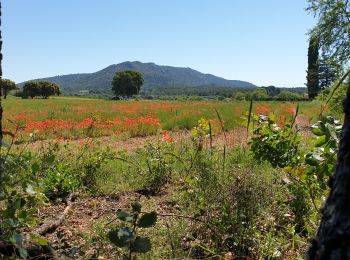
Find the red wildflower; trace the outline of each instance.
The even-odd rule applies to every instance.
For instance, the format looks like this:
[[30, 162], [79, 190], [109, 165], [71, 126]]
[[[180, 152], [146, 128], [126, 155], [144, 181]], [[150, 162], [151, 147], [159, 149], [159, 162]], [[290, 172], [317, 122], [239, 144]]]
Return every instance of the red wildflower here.
[[162, 136], [163, 134], [163, 141], [166, 142], [172, 142], [173, 140], [173, 138], [169, 135], [169, 131], [165, 130], [164, 129]]

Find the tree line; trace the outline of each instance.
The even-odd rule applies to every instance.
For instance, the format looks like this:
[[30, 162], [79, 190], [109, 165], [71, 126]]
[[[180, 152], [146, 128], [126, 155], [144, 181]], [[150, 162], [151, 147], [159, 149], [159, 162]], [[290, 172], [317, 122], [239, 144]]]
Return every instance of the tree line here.
[[27, 81], [23, 87], [22, 97], [25, 98], [31, 97], [32, 99], [35, 97], [40, 96], [44, 99], [46, 99], [50, 96], [55, 95], [59, 95], [61, 94], [61, 90], [59, 85], [55, 83], [47, 81], [29, 81], [28, 83]]
[[9, 92], [13, 90], [20, 90], [15, 94], [23, 98], [27, 98], [29, 97], [33, 99], [35, 97], [43, 97], [41, 98], [46, 99], [50, 96], [55, 95], [60, 95], [61, 93], [61, 89], [59, 85], [55, 83], [47, 81], [30, 81], [25, 83], [21, 91], [15, 82], [9, 79], [1, 79], [0, 81], [1, 93], [5, 100], [6, 99]]

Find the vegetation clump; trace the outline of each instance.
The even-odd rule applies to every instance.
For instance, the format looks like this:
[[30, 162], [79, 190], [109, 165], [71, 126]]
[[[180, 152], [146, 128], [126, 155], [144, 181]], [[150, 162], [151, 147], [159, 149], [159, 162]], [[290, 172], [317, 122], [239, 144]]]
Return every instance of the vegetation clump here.
[[23, 89], [23, 94], [22, 94], [24, 98], [29, 97], [33, 98], [37, 96], [42, 96], [43, 99], [47, 99], [49, 96], [56, 95], [60, 95], [61, 91], [59, 85], [56, 84], [48, 81], [31, 81], [24, 84]]
[[134, 95], [138, 94], [144, 82], [144, 80], [142, 74], [136, 71], [127, 70], [125, 71], [120, 71], [116, 72], [113, 78], [112, 83], [112, 90], [116, 96], [117, 97], [130, 97]]

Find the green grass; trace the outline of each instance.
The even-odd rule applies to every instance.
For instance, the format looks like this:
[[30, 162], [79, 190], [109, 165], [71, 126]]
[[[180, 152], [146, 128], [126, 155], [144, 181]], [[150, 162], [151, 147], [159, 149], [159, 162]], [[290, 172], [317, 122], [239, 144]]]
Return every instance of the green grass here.
[[[4, 111], [4, 128], [8, 128], [12, 125], [6, 120], [9, 119], [15, 123], [21, 119], [33, 121], [40, 121], [48, 119], [71, 120], [77, 122], [81, 122], [87, 118], [100, 118], [101, 120], [119, 117], [125, 117], [130, 118], [150, 115], [160, 120], [162, 129], [191, 129], [201, 117], [209, 119], [217, 119], [215, 109], [217, 109], [225, 123], [225, 129], [231, 129], [242, 126], [243, 118], [249, 110], [249, 102], [243, 101], [190, 101], [120, 101], [88, 99], [58, 97], [45, 100], [39, 99], [8, 99], [3, 101]], [[293, 109], [300, 103], [300, 114], [304, 120], [312, 122], [316, 120], [321, 107], [321, 103], [317, 101], [311, 102], [279, 102], [254, 102], [253, 107], [253, 113], [260, 113], [266, 111], [276, 114], [278, 116], [291, 116], [288, 111]]]

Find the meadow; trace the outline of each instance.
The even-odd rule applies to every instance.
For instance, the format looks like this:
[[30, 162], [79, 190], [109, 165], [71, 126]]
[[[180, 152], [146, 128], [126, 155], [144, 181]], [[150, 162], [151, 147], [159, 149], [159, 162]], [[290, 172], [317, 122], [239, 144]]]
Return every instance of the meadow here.
[[[303, 102], [252, 102], [252, 116], [248, 119], [251, 102], [241, 101], [150, 101], [138, 100], [120, 101], [59, 97], [47, 99], [20, 99], [10, 98], [3, 101], [5, 140], [10, 146], [3, 146], [5, 184], [3, 193], [9, 206], [3, 210], [14, 220], [9, 225], [7, 221], [0, 222], [8, 237], [19, 237], [14, 242], [22, 251], [12, 253], [26, 258], [42, 256], [49, 245], [51, 253], [78, 259], [156, 259], [232, 259], [236, 258], [263, 259], [296, 259], [305, 255], [309, 241], [315, 234], [320, 217], [319, 210], [328, 191], [325, 183], [335, 164], [336, 142], [334, 136], [339, 134], [339, 122], [327, 117], [316, 133], [325, 138], [313, 138], [310, 125], [318, 122], [321, 105], [321, 101]], [[21, 241], [30, 235], [33, 243], [42, 244], [44, 251], [31, 252]], [[60, 220], [59, 224], [51, 227], [49, 223]], [[0, 251], [0, 255], [8, 252]]]
[[[185, 129], [189, 130], [196, 126], [199, 119], [204, 118], [212, 120], [213, 124], [218, 124], [218, 112], [224, 124], [226, 130], [245, 127], [250, 103], [243, 101], [137, 101], [115, 101], [91, 99], [59, 98], [52, 98], [47, 100], [37, 99], [30, 100], [22, 99], [8, 99], [4, 101], [4, 131], [12, 132], [17, 131], [17, 140], [27, 140], [30, 132], [33, 136], [33, 140], [56, 139], [76, 139], [89, 137], [112, 136], [123, 136], [123, 138], [154, 135], [163, 130], [169, 130], [176, 131]], [[279, 102], [254, 102], [253, 109], [253, 114], [274, 114], [278, 123], [283, 124], [292, 118], [298, 104], [300, 105], [299, 114], [299, 120], [304, 126], [316, 121], [321, 107], [319, 102]]]

